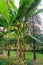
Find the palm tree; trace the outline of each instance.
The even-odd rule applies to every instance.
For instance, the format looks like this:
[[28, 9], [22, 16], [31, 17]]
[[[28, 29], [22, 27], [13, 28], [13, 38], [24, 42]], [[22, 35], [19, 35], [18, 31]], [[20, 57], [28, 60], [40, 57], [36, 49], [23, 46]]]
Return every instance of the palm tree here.
[[[19, 6], [19, 10], [18, 10], [18, 17], [20, 21], [23, 21], [24, 18], [24, 22], [26, 22], [29, 16], [30, 17], [33, 14], [33, 11], [35, 10], [40, 1], [37, 1], [35, 0], [35, 1], [32, 0], [31, 3], [29, 4], [30, 1], [27, 0], [27, 1], [20, 1], [20, 6]], [[22, 51], [20, 52], [22, 54]], [[27, 2], [28, 4], [26, 5]], [[36, 3], [36, 4], [35, 3]], [[28, 4], [29, 4], [29, 5]], [[21, 35], [20, 35], [21, 36]], [[20, 41], [21, 42], [21, 41]]]
[[[16, 26], [17, 28], [18, 35], [19, 37], [18, 38], [19, 39], [20, 57], [22, 59], [22, 42], [23, 42], [23, 37], [22, 37], [24, 32], [22, 32], [22, 26], [25, 27], [23, 22], [26, 22], [28, 20], [28, 17], [31, 17], [34, 14], [34, 12], [36, 9], [41, 0], [39, 0], [37, 1], [37, 0], [27, 0], [25, 1], [25, 0], [20, 0], [20, 3], [19, 3], [19, 8], [17, 9], [14, 3], [12, 0], [9, 0], [9, 2], [7, 1], [7, 3], [4, 0], [0, 0], [0, 11], [2, 15], [4, 17], [1, 19], [1, 21], [0, 21], [0, 26], [4, 27], [7, 30], [7, 39], [8, 39], [8, 56], [10, 56], [10, 33], [12, 29], [12, 26], [14, 26], [15, 27]], [[14, 28], [13, 31], [14, 31]], [[2, 3], [4, 3], [2, 4]], [[9, 3], [7, 4], [7, 3]], [[3, 7], [3, 6], [5, 6]], [[1, 22], [2, 21], [2, 22]]]
[[[34, 35], [32, 36], [40, 35], [41, 30], [40, 29], [39, 25], [41, 25], [41, 18], [37, 15], [38, 16], [34, 16], [33, 15], [32, 20], [31, 24], [32, 22], [31, 27], [32, 33], [30, 33]], [[37, 42], [33, 41], [33, 48], [34, 60], [36, 60], [36, 43]]]
[[[10, 32], [12, 27], [12, 23], [15, 17], [14, 17], [15, 15], [12, 14], [12, 9], [10, 10], [10, 8], [13, 8], [12, 6], [11, 7], [10, 6], [8, 7], [8, 4], [6, 4], [6, 2], [2, 0], [2, 1], [0, 1], [0, 6], [2, 7], [0, 9], [2, 16], [4, 16], [0, 19], [0, 26], [3, 27], [6, 30], [6, 34], [7, 34], [7, 40], [8, 40], [8, 58], [10, 56]], [[12, 3], [13, 3], [13, 6], [15, 6], [14, 3], [11, 1], [12, 3], [9, 4], [12, 5]], [[2, 5], [2, 3], [5, 5]], [[4, 9], [3, 9], [3, 6], [4, 6]], [[14, 7], [15, 9], [16, 7]], [[4, 10], [4, 9], [6, 9]], [[15, 11], [14, 12], [15, 13]], [[3, 11], [2, 10], [3, 10]], [[11, 13], [11, 14], [10, 14]]]

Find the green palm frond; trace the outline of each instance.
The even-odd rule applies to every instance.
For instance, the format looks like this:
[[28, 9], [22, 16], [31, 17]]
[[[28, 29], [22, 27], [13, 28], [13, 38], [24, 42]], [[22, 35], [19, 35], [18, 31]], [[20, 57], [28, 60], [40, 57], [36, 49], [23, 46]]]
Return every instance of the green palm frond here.
[[7, 24], [6, 20], [2, 19], [0, 19], [0, 26], [6, 28], [8, 27], [8, 22]]
[[33, 0], [20, 0], [19, 6], [20, 8], [23, 4], [25, 8], [31, 7], [29, 6], [35, 1]]
[[21, 17], [25, 16], [25, 15], [27, 11], [29, 7], [30, 9], [30, 7], [34, 1], [35, 0], [20, 0], [20, 3], [18, 11], [19, 15], [18, 13], [19, 17]]
[[18, 14], [19, 18], [23, 18], [25, 16], [27, 18], [31, 16], [31, 14], [32, 16], [34, 12], [39, 4], [41, 0], [25, 0], [27, 1], [23, 0], [23, 1], [20, 0], [20, 4], [21, 4], [18, 10]]
[[4, 36], [3, 32], [0, 32], [0, 45], [3, 44], [5, 44], [7, 40], [8, 39], [4, 38]]
[[43, 9], [39, 9], [38, 11], [33, 14], [33, 16], [37, 15], [38, 13], [42, 13], [43, 11]]
[[10, 19], [10, 16], [8, 7], [5, 1], [6, 0], [0, 0], [0, 11], [5, 20], [9, 23]]
[[14, 3], [14, 0], [9, 0], [9, 6], [16, 14], [17, 12], [17, 8]]
[[34, 36], [30, 34], [31, 38], [37, 42], [41, 44], [43, 44], [43, 42]]
[[42, 0], [35, 0], [31, 6], [28, 10], [26, 14], [26, 17], [31, 16], [33, 15], [38, 6], [41, 1]]

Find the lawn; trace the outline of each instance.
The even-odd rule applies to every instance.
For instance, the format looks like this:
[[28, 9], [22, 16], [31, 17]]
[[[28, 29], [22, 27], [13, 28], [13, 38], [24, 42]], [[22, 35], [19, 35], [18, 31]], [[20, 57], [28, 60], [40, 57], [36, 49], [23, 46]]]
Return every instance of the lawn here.
[[[26, 61], [33, 60], [33, 53], [31, 52], [25, 52], [25, 55]], [[37, 53], [36, 56], [37, 60], [42, 61], [43, 61], [43, 54], [41, 54]], [[10, 56], [15, 58], [16, 56], [16, 52], [15, 51], [11, 51], [10, 54]], [[5, 51], [4, 52], [7, 56], [7, 51]]]
[[[33, 62], [33, 53], [31, 52], [25, 52], [25, 58], [28, 63], [29, 61], [30, 64], [27, 65], [33, 65], [31, 63], [34, 63]], [[35, 65], [43, 65], [43, 54], [41, 54], [37, 53], [36, 55], [37, 59]], [[16, 56], [16, 52], [15, 51], [11, 51], [10, 53], [10, 57], [13, 58], [17, 57]], [[7, 58], [7, 51], [4, 51], [4, 56], [5, 54], [4, 58]]]

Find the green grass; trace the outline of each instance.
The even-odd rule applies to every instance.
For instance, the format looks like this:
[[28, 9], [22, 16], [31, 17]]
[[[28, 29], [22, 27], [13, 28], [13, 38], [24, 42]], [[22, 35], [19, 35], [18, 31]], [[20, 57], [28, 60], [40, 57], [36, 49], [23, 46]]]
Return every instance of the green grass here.
[[[25, 57], [26, 61], [30, 63], [31, 64], [29, 65], [33, 65], [31, 63], [33, 63], [33, 53], [31, 52], [25, 52]], [[37, 59], [36, 62], [39, 63], [35, 65], [43, 65], [43, 54], [36, 53], [38, 54], [36, 54]], [[15, 51], [11, 51], [10, 53], [10, 57], [13, 58], [17, 57], [16, 56], [16, 52]], [[6, 61], [7, 57], [7, 56], [3, 56], [5, 57], [2, 59], [6, 59], [1, 61], [4, 63]], [[7, 55], [7, 51], [4, 51], [4, 54]]]
[[[26, 60], [28, 61], [29, 60], [33, 60], [33, 53], [29, 52], [24, 53], [26, 54]], [[41, 54], [37, 53], [36, 56], [37, 59], [42, 60], [43, 60], [43, 54]]]
[[26, 61], [32, 60], [33, 58], [33, 53], [29, 52], [25, 52], [25, 55]]
[[[33, 53], [29, 52], [25, 52], [25, 55], [26, 61], [33, 60]], [[41, 54], [37, 53], [36, 56], [37, 60], [41, 60], [42, 62], [43, 58], [43, 54]], [[11, 57], [16, 57], [16, 52], [15, 51], [11, 51], [10, 54]], [[7, 54], [7, 51], [4, 51], [5, 54]]]

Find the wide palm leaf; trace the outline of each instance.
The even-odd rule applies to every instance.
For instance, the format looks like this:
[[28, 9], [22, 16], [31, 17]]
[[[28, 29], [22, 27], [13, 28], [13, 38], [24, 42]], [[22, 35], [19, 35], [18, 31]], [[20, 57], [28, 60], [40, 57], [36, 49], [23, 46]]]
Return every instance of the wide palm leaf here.
[[28, 18], [29, 17], [33, 14], [41, 0], [25, 0], [27, 1], [23, 0], [20, 0], [20, 6], [19, 4], [18, 14], [19, 18], [23, 17], [21, 18], [25, 17]]

